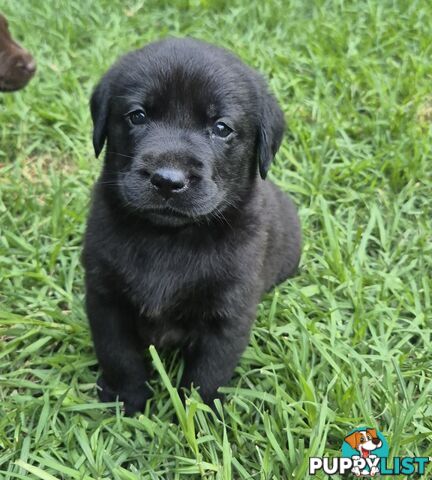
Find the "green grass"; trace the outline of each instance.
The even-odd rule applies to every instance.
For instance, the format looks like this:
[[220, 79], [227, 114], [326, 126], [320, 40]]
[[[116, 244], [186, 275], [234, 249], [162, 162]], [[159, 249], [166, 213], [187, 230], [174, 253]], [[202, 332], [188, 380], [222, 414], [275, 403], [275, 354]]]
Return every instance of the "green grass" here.
[[[130, 1], [2, 1], [0, 8], [9, 18], [13, 34], [37, 56], [39, 71], [25, 91], [0, 97], [0, 479], [102, 479], [113, 480], [202, 478], [209, 479], [306, 479], [309, 456], [339, 455], [343, 437], [354, 427], [366, 424], [378, 427], [388, 439], [393, 456], [432, 456], [432, 309], [431, 304], [432, 236], [432, 134], [432, 48], [430, 32], [432, 5], [428, 0], [411, 1], [393, 0], [249, 2], [236, 0]], [[143, 416], [123, 418], [120, 405], [97, 404], [95, 387], [96, 363], [83, 306], [83, 276], [80, 254], [90, 192], [102, 162], [93, 158], [88, 100], [91, 90], [103, 72], [120, 54], [166, 35], [192, 35], [228, 47], [266, 74], [286, 114], [289, 129], [270, 175], [299, 204], [304, 234], [304, 250], [300, 274], [262, 299], [250, 343], [226, 392], [227, 401], [218, 420], [193, 396], [185, 411], [172, 388], [179, 376], [177, 357], [161, 358], [152, 352], [160, 376], [152, 385], [154, 395]]]

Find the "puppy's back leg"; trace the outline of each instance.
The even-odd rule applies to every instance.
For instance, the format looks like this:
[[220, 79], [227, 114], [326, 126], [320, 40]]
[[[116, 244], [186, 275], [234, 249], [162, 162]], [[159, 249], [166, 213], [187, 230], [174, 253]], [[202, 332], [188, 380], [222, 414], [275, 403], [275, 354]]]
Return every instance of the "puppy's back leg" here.
[[290, 197], [286, 195], [282, 195], [281, 201], [281, 205], [283, 220], [281, 229], [284, 233], [284, 241], [286, 254], [285, 271], [283, 272], [286, 276], [285, 278], [294, 276], [297, 270], [300, 261], [301, 251], [301, 245], [302, 241], [301, 236], [301, 227], [296, 206]]
[[271, 271], [265, 276], [271, 280], [267, 282], [267, 290], [289, 278], [294, 276], [297, 272], [301, 254], [301, 229], [296, 207], [291, 199], [280, 191], [276, 189], [276, 197], [278, 202], [276, 212], [272, 214], [273, 220], [270, 226], [269, 238], [272, 240], [269, 243], [266, 255], [266, 260], [267, 268]]

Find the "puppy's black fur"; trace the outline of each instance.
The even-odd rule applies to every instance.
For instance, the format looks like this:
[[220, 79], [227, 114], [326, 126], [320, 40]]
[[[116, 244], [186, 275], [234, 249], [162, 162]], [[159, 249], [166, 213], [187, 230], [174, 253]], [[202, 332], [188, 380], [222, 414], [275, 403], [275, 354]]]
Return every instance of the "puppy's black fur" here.
[[281, 142], [284, 126], [283, 114], [261, 76], [225, 50], [193, 39], [166, 39], [124, 56], [108, 71], [94, 91], [91, 101], [95, 151], [98, 156], [107, 141], [107, 150], [102, 173], [96, 184], [85, 240], [86, 304], [96, 352], [102, 372], [99, 382], [101, 400], [112, 401], [118, 396], [124, 402], [127, 415], [142, 410], [149, 395], [146, 383], [151, 372], [142, 352], [150, 344], [180, 348], [185, 361], [181, 387], [197, 386], [205, 402], [211, 403], [219, 395], [217, 389], [228, 382], [248, 341], [258, 302], [265, 291], [295, 273], [300, 258], [300, 230], [296, 210], [291, 200], [269, 181], [263, 181]]

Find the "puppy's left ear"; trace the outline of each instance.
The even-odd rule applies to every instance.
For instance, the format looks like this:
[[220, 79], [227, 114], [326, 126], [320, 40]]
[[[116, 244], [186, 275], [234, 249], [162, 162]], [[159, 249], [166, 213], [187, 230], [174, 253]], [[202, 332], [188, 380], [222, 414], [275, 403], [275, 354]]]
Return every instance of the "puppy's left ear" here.
[[280, 146], [282, 140], [285, 124], [283, 113], [274, 96], [265, 89], [262, 95], [262, 101], [258, 134], [258, 147], [257, 151], [258, 157], [259, 171], [262, 179], [265, 179], [271, 163], [275, 156]]
[[107, 136], [107, 126], [109, 106], [109, 84], [106, 79], [102, 79], [93, 92], [90, 102], [90, 107], [93, 124], [93, 144], [96, 157], [98, 157], [102, 150]]

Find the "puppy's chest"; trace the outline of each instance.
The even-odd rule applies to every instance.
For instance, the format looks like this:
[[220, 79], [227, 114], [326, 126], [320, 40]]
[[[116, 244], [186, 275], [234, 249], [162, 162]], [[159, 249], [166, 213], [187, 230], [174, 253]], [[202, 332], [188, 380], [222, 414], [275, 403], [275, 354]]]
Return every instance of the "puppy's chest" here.
[[188, 312], [201, 311], [210, 309], [216, 291], [214, 287], [219, 276], [224, 275], [226, 269], [219, 261], [219, 265], [215, 265], [213, 255], [188, 249], [163, 246], [154, 249], [153, 244], [151, 248], [145, 246], [139, 249], [133, 249], [124, 252], [124, 256], [118, 258], [118, 265], [121, 276], [122, 289], [139, 311], [140, 316], [150, 319], [158, 319], [163, 316], [181, 316]]

